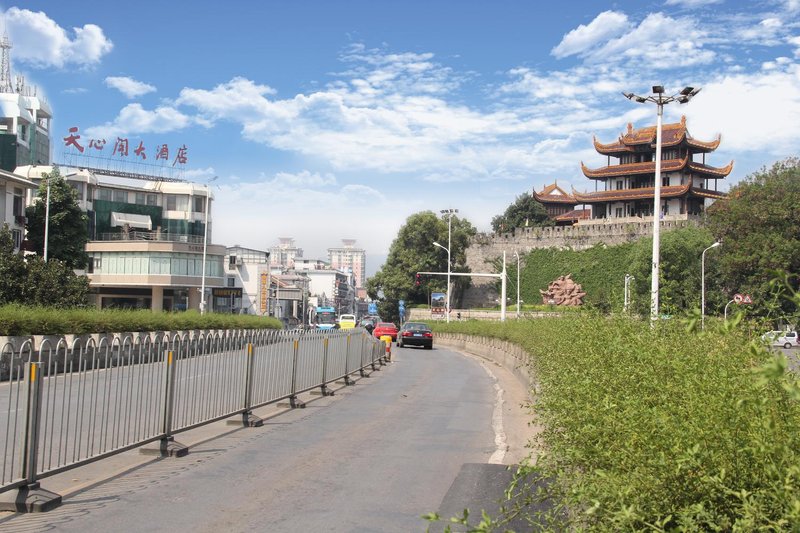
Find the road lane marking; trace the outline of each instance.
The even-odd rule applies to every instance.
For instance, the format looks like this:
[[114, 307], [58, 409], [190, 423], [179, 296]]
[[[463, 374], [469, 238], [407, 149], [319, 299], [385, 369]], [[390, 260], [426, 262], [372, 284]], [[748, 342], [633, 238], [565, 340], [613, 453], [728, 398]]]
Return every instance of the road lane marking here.
[[496, 448], [488, 460], [488, 464], [502, 464], [506, 453], [508, 449], [507, 438], [503, 426], [503, 417], [504, 391], [499, 385], [498, 379], [483, 360], [478, 359], [482, 367], [493, 381], [493, 387], [495, 391], [495, 402], [492, 417], [492, 427], [495, 434], [494, 440]]

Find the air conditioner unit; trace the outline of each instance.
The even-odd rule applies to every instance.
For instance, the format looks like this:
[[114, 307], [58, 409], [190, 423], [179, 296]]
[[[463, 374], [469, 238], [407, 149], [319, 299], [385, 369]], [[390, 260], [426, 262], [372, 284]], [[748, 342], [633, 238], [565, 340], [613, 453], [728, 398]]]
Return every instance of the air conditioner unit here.
[[237, 257], [235, 261], [235, 265], [238, 266], [244, 265], [243, 264], [243, 262], [241, 258], [239, 257]]

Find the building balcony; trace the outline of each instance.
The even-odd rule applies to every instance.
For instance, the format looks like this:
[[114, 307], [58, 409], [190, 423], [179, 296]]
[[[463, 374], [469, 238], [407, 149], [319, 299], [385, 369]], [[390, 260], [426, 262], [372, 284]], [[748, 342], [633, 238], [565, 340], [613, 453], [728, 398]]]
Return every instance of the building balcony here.
[[127, 232], [100, 233], [95, 241], [154, 241], [199, 244], [203, 244], [203, 236], [195, 235], [179, 234], [163, 232], [137, 231], [131, 231]]

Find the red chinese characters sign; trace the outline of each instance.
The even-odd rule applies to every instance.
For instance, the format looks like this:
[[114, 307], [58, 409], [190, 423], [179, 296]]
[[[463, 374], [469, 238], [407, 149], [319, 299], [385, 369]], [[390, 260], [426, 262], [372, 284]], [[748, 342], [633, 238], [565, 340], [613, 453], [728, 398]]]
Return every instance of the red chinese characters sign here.
[[[117, 137], [111, 141], [104, 139], [89, 139], [86, 147], [77, 127], [70, 127], [67, 136], [63, 138], [65, 148], [73, 148], [83, 155], [87, 146], [95, 152], [104, 152], [108, 143], [111, 147], [111, 156], [138, 159], [143, 161], [147, 159], [147, 151], [143, 141], [139, 142], [131, 152], [128, 138]], [[188, 148], [184, 144], [174, 150], [175, 155], [172, 161], [172, 166], [188, 164]], [[169, 163], [170, 157], [170, 147], [166, 144], [159, 144], [155, 150], [155, 160], [162, 160]]]

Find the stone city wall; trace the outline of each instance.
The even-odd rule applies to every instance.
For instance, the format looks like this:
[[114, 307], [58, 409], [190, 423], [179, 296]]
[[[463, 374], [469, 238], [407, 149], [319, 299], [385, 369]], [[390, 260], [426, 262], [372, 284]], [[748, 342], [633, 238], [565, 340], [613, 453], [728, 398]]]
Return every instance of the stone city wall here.
[[[619, 222], [604, 222], [562, 227], [529, 227], [517, 228], [513, 231], [495, 234], [481, 233], [474, 236], [466, 252], [466, 263], [472, 272], [492, 272], [493, 268], [488, 262], [501, 256], [505, 250], [507, 263], [515, 262], [514, 251], [524, 254], [534, 249], [556, 248], [561, 249], [583, 250], [602, 243], [611, 246], [635, 241], [652, 235], [652, 222], [636, 218], [629, 218]], [[498, 295], [494, 288], [494, 280], [490, 278], [472, 278], [472, 285], [463, 295], [462, 308], [496, 305]], [[698, 227], [700, 223], [698, 219], [685, 219], [662, 219], [661, 231], [664, 232], [685, 227]]]

